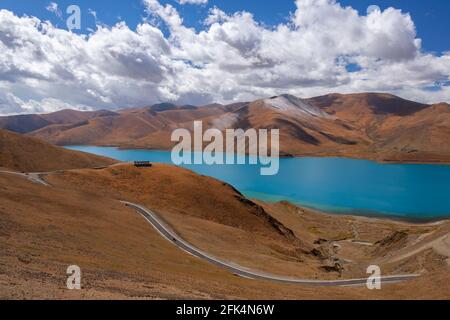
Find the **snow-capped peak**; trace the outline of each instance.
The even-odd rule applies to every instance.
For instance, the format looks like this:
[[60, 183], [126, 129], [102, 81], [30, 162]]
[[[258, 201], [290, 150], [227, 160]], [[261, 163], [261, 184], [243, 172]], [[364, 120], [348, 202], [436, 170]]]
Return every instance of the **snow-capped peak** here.
[[292, 95], [286, 94], [274, 97], [264, 100], [265, 105], [283, 112], [288, 112], [301, 113], [304, 115], [308, 115], [316, 117], [331, 118], [329, 114], [322, 110], [316, 107], [311, 105], [305, 101], [297, 97]]

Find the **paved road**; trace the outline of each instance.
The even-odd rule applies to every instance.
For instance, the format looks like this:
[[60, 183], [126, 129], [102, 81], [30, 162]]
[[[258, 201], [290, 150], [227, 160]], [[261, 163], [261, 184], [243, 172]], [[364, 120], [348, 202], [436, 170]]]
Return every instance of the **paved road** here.
[[[203, 252], [185, 241], [181, 238], [162, 221], [155, 213], [140, 205], [124, 201], [120, 201], [126, 205], [133, 208], [138, 212], [165, 238], [189, 254], [207, 261], [212, 264], [226, 269], [236, 275], [242, 277], [252, 279], [266, 280], [294, 284], [321, 286], [349, 286], [366, 285], [367, 279], [329, 280], [315, 280], [297, 279], [268, 274], [264, 274], [222, 261]], [[0, 170], [0, 173], [11, 174], [20, 176], [40, 185], [51, 186], [40, 176], [57, 172], [39, 173], [24, 173]], [[382, 284], [391, 283], [395, 283], [416, 278], [420, 275], [411, 274], [407, 275], [386, 276], [381, 278]]]
[[[273, 275], [259, 273], [255, 271], [252, 271], [236, 265], [232, 265], [209, 255], [196, 248], [185, 241], [181, 238], [162, 221], [155, 213], [140, 205], [124, 201], [120, 201], [128, 206], [133, 208], [138, 212], [165, 238], [189, 254], [207, 261], [212, 264], [226, 269], [234, 274], [245, 278], [280, 282], [284, 283], [308, 285], [319, 286], [349, 286], [366, 285], [367, 279], [329, 280], [313, 280], [297, 279]], [[412, 274], [406, 275], [386, 276], [381, 278], [382, 284], [391, 283], [395, 283], [416, 278], [418, 275]]]
[[39, 184], [47, 186], [50, 186], [46, 181], [41, 178], [41, 174], [42, 175], [46, 173], [24, 173], [9, 171], [5, 171], [1, 170], [0, 173], [2, 173], [16, 175], [20, 176], [33, 182]]

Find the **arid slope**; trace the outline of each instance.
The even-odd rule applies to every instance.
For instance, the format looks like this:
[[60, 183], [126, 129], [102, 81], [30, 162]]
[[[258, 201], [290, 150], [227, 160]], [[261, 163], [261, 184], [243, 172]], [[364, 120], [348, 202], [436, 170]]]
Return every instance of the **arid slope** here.
[[[403, 226], [395, 223], [346, 217], [322, 215], [317, 218], [315, 225], [303, 219], [305, 215], [316, 216], [293, 206], [269, 206], [263, 203], [259, 205], [247, 199], [230, 186], [211, 178], [198, 175], [187, 170], [156, 163], [152, 168], [138, 169], [128, 165], [121, 165], [102, 170], [78, 170], [46, 177], [52, 184], [61, 188], [69, 186], [93, 193], [144, 204], [156, 212], [170, 224], [172, 228], [201, 249], [245, 266], [276, 274], [300, 277], [330, 279], [338, 277], [348, 278], [364, 276], [367, 265], [374, 262], [389, 263], [383, 259], [387, 254], [394, 256], [399, 252], [403, 255], [412, 244], [424, 244], [448, 234], [450, 225], [445, 223], [441, 226]], [[407, 270], [400, 260], [389, 266], [390, 270], [402, 273], [429, 271], [444, 268], [450, 255], [446, 253], [438, 252], [435, 257], [431, 256], [425, 259], [428, 263], [427, 267], [409, 261]], [[397, 236], [407, 234], [399, 245], [393, 247]], [[311, 228], [292, 229], [303, 223]], [[323, 234], [314, 232], [314, 227], [319, 228]], [[341, 253], [334, 246], [345, 248]], [[416, 252], [410, 256], [414, 258], [420, 252]], [[369, 242], [371, 246], [366, 245], [358, 242]], [[323, 222], [328, 220], [329, 227]], [[380, 246], [384, 243], [390, 246]]]
[[[0, 130], [0, 158], [2, 167], [26, 171], [57, 171], [43, 176], [50, 186], [39, 185], [22, 177], [0, 172], [0, 298], [84, 298], [144, 298], [155, 299], [194, 298], [217, 299], [222, 298], [289, 299], [320, 298], [324, 299], [403, 298], [449, 299], [450, 224], [444, 221], [438, 224], [422, 225], [340, 216], [325, 215], [293, 206], [287, 203], [272, 204], [256, 203], [246, 198], [231, 186], [217, 180], [172, 166], [157, 164], [150, 168], [137, 168], [128, 164], [92, 169], [64, 169], [107, 165], [114, 161], [52, 146], [39, 140]], [[215, 267], [180, 250], [165, 240], [135, 211], [122, 205], [118, 200], [126, 200], [144, 205], [153, 210], [183, 238], [199, 248], [221, 259], [256, 271], [307, 279], [340, 279], [366, 276], [366, 267], [371, 264], [381, 265], [383, 274], [418, 273], [424, 274], [414, 281], [388, 286], [376, 292], [361, 288], [314, 288], [238, 278], [225, 270]], [[65, 290], [67, 266], [76, 264], [82, 268], [82, 291]]]
[[0, 129], [3, 129], [20, 133], [28, 133], [50, 125], [58, 125], [79, 124], [94, 118], [114, 115], [114, 112], [104, 110], [94, 111], [80, 111], [68, 109], [46, 114], [30, 114], [20, 115], [4, 116], [0, 117]]
[[[44, 177], [54, 186], [41, 186], [17, 176], [0, 174], [0, 287], [0, 298], [26, 298], [87, 299], [108, 298], [171, 299], [184, 298], [217, 299], [229, 298], [280, 299], [368, 299], [413, 298], [449, 299], [449, 268], [438, 264], [431, 267], [437, 260], [428, 260], [430, 264], [424, 265], [422, 252], [433, 255], [425, 248], [418, 254], [406, 255], [406, 259], [418, 259], [419, 267], [427, 268], [423, 277], [410, 282], [386, 286], [380, 291], [371, 291], [364, 288], [338, 288], [286, 285], [240, 278], [191, 256], [166, 241], [141, 217], [133, 210], [122, 205], [117, 199], [138, 201], [158, 212], [184, 238], [210, 253], [248, 267], [276, 273], [309, 277], [314, 269], [320, 279], [327, 274], [333, 278], [339, 278], [339, 273], [320, 269], [324, 256], [337, 240], [343, 252], [334, 254], [369, 263], [374, 261], [370, 255], [382, 250], [380, 257], [390, 258], [396, 250], [403, 250], [414, 242], [418, 245], [431, 233], [448, 231], [447, 226], [413, 226], [388, 222], [367, 221], [317, 214], [285, 204], [265, 206], [266, 215], [262, 215], [259, 205], [239, 200], [239, 194], [228, 186], [183, 170], [161, 165], [152, 168], [138, 169], [126, 165], [100, 170], [76, 170]], [[82, 268], [82, 291], [70, 291], [66, 289], [67, 267], [74, 264]], [[343, 238], [348, 229], [359, 233], [357, 240], [374, 242], [382, 240], [372, 247], [351, 242], [352, 234], [348, 235], [348, 243]], [[401, 260], [392, 271], [404, 271], [408, 266], [415, 271], [417, 267], [415, 260]], [[316, 257], [311, 258], [295, 248], [307, 248], [314, 242]], [[407, 241], [390, 237], [392, 233], [401, 230], [409, 234]], [[280, 230], [281, 225], [292, 230], [295, 237], [286, 229]]]
[[7, 168], [19, 171], [33, 172], [58, 170], [80, 168], [97, 167], [112, 164], [115, 160], [97, 156], [85, 153], [67, 150], [52, 145], [39, 139], [28, 137], [4, 130], [0, 130], [0, 167]]
[[368, 148], [361, 150], [363, 157], [369, 157], [385, 161], [434, 162], [450, 162], [450, 146], [448, 142], [450, 138], [450, 106], [445, 103], [433, 105], [422, 104], [402, 99], [393, 95], [385, 94], [369, 93], [367, 94], [355, 94], [345, 95], [335, 94], [309, 99], [310, 103], [345, 121], [368, 141]]
[[50, 125], [30, 133], [30, 135], [44, 139], [51, 143], [59, 145], [110, 145], [128, 147], [147, 147], [157, 149], [165, 149], [170, 148], [173, 144], [170, 140], [170, 136], [173, 130], [180, 127], [191, 126], [194, 120], [200, 120], [209, 117], [214, 117], [222, 114], [233, 107], [231, 106], [226, 107], [219, 105], [213, 105], [200, 107], [190, 106], [177, 106], [170, 104], [158, 104], [150, 107], [126, 110], [122, 110], [112, 115], [94, 118], [82, 123], [59, 125]]

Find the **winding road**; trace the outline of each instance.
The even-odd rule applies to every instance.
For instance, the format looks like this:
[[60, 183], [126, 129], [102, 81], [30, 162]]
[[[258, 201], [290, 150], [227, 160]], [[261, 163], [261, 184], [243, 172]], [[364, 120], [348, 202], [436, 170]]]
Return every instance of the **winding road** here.
[[[124, 204], [134, 209], [144, 217], [162, 236], [175, 245], [186, 252], [194, 256], [207, 261], [212, 264], [226, 269], [236, 275], [244, 278], [273, 281], [292, 284], [296, 284], [316, 286], [350, 286], [367, 285], [367, 278], [340, 280], [314, 280], [298, 279], [273, 275], [259, 273], [255, 271], [251, 271], [242, 267], [230, 264], [209, 255], [196, 248], [181, 238], [162, 221], [155, 213], [140, 205], [125, 201], [120, 201]], [[380, 279], [382, 284], [399, 282], [413, 279], [419, 276], [415, 274], [409, 274], [405, 275], [385, 276]]]
[[45, 185], [46, 186], [50, 186], [46, 181], [41, 178], [41, 175], [46, 174], [48, 173], [23, 173], [19, 172], [7, 171], [1, 170], [0, 173], [9, 174], [20, 176], [33, 182], [37, 184]]
[[[119, 201], [124, 204], [134, 209], [139, 213], [166, 239], [187, 253], [204, 260], [212, 264], [223, 268], [236, 275], [244, 278], [251, 279], [274, 281], [289, 284], [295, 284], [315, 286], [364, 286], [368, 283], [366, 278], [337, 280], [314, 280], [300, 279], [260, 273], [256, 271], [250, 270], [240, 266], [230, 264], [205, 253], [187, 242], [180, 237], [158, 217], [158, 215], [141, 205], [125, 201]], [[24, 173], [0, 170], [0, 173], [20, 176], [34, 183], [46, 186], [51, 186], [41, 176], [59, 172]], [[385, 276], [380, 279], [382, 284], [399, 282], [414, 279], [420, 275], [415, 274], [408, 274], [404, 275]]]

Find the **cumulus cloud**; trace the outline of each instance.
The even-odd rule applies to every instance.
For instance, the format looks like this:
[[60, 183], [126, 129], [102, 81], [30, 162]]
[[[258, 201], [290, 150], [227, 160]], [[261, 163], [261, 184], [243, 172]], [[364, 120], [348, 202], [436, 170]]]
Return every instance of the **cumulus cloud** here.
[[[249, 11], [228, 14], [216, 7], [212, 8], [204, 22], [204, 29], [200, 31], [185, 26], [177, 9], [169, 4], [164, 5], [156, 0], [142, 0], [152, 19], [146, 19], [133, 31], [123, 21], [112, 27], [98, 25], [96, 30], [87, 35], [74, 34], [33, 17], [19, 17], [6, 10], [0, 10], [0, 113], [14, 113], [51, 111], [69, 107], [80, 109], [119, 108], [144, 105], [164, 101], [195, 104], [249, 100], [286, 92], [304, 97], [335, 92], [385, 91], [426, 102], [450, 101], [450, 52], [439, 55], [423, 52], [410, 15], [394, 8], [383, 10], [369, 10], [365, 16], [350, 7], [344, 7], [333, 0], [296, 0], [297, 9], [286, 23], [271, 27], [260, 24]], [[161, 32], [161, 24], [165, 24], [169, 34]], [[358, 66], [355, 70], [350, 70], [349, 65]]]

